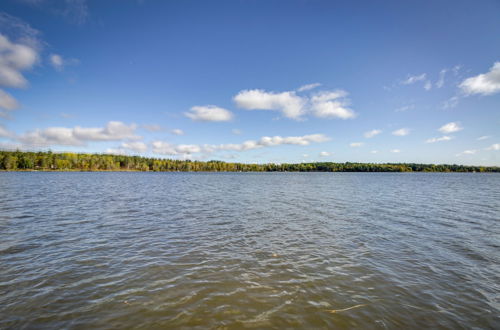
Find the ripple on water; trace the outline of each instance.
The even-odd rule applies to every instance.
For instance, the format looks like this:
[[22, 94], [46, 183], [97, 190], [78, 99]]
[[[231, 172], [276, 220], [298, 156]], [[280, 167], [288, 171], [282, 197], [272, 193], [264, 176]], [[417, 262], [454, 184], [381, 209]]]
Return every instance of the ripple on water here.
[[491, 328], [500, 328], [500, 225], [500, 174], [294, 173], [0, 173], [0, 328], [229, 328]]

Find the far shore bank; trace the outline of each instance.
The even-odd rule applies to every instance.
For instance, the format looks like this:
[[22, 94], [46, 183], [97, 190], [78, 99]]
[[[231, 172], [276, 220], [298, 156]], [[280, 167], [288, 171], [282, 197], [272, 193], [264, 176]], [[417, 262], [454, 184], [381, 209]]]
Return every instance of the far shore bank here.
[[182, 160], [119, 155], [101, 154], [66, 153], [7, 151], [0, 151], [0, 171], [17, 171], [24, 172], [39, 171], [52, 172], [56, 171], [67, 172], [447, 172], [470, 173], [500, 173], [500, 167], [494, 166], [474, 166], [451, 164], [386, 163], [360, 163], [346, 162], [342, 163], [328, 162], [294, 163], [290, 164], [284, 163], [252, 164], [225, 162], [217, 160], [203, 161]]

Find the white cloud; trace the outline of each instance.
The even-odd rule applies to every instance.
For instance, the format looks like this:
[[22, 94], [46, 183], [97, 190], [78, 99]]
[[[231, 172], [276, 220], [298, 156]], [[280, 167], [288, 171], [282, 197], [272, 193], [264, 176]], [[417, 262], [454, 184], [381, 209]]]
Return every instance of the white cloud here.
[[435, 84], [437, 88], [442, 88], [444, 84], [445, 74], [446, 76], [447, 70], [448, 69], [442, 69], [439, 74], [439, 79]]
[[0, 138], [10, 138], [15, 136], [15, 134], [7, 129], [1, 125], [0, 126]]
[[352, 142], [354, 143], [350, 143], [349, 146], [352, 147], [361, 147], [365, 144], [362, 142]]
[[459, 131], [463, 129], [463, 127], [461, 127], [459, 122], [451, 122], [444, 125], [438, 129], [441, 132], [445, 134], [451, 133]]
[[11, 95], [4, 91], [0, 89], [0, 109], [4, 109], [8, 111], [13, 110], [19, 107], [18, 103]]
[[374, 150], [370, 151], [370, 153], [374, 154], [378, 153], [378, 150]]
[[392, 132], [393, 135], [398, 136], [404, 136], [409, 135], [410, 131], [410, 129], [406, 128], [403, 128], [396, 130]]
[[134, 151], [138, 153], [142, 153], [147, 151], [148, 149], [147, 145], [145, 143], [141, 142], [125, 142], [121, 144], [121, 147], [127, 149]]
[[441, 136], [443, 137], [433, 138], [428, 139], [424, 142], [428, 143], [432, 143], [444, 141], [449, 141], [453, 139], [453, 137], [451, 136]]
[[466, 150], [460, 153], [456, 154], [456, 156], [468, 155], [472, 155], [477, 153], [478, 150]]
[[422, 74], [413, 76], [409, 76], [406, 80], [402, 81], [401, 84], [406, 85], [412, 84], [417, 82], [425, 80], [427, 74], [423, 73]]
[[424, 89], [428, 91], [432, 89], [432, 84], [430, 80], [427, 80], [425, 84], [424, 85]]
[[57, 54], [51, 54], [50, 57], [50, 61], [53, 67], [58, 70], [62, 70], [63, 66], [64, 66], [64, 62], [61, 56]]
[[202, 151], [201, 147], [197, 145], [186, 144], [183, 144], [176, 146], [176, 149], [179, 153], [184, 154], [198, 153]]
[[40, 32], [32, 27], [24, 21], [18, 18], [5, 13], [6, 12], [0, 12], [0, 30], [4, 36], [9, 36], [11, 40], [16, 40], [21, 43], [29, 46], [34, 49], [41, 49], [44, 44], [39, 38]]
[[[329, 141], [329, 138], [322, 134], [310, 134], [312, 135], [296, 136], [284, 137], [278, 136], [268, 137], [266, 136], [257, 141], [249, 140], [240, 145], [236, 145], [236, 149], [240, 148], [243, 150], [254, 149], [262, 147], [265, 147], [281, 145], [300, 145], [304, 146], [308, 145], [312, 143], [319, 143]], [[225, 147], [229, 147], [229, 149], [233, 149], [235, 145], [223, 145], [222, 149], [225, 149]]]
[[75, 115], [67, 113], [61, 112], [59, 115], [63, 118], [67, 119], [74, 118], [75, 116]]
[[409, 110], [411, 110], [415, 108], [415, 105], [411, 104], [412, 105], [408, 105], [400, 107], [396, 109], [395, 108], [395, 112], [403, 112]]
[[109, 121], [105, 127], [101, 128], [83, 128], [78, 126], [73, 128], [57, 127], [50, 127], [42, 130], [38, 129], [34, 131], [28, 132], [18, 137], [18, 140], [23, 143], [30, 146], [47, 146], [56, 145], [77, 146], [81, 146], [91, 141], [109, 141], [130, 140], [141, 139], [135, 133], [136, 126], [134, 124], [130, 125], [125, 125], [124, 123], [116, 121]]
[[230, 111], [223, 108], [212, 105], [208, 105], [204, 106], [194, 106], [189, 110], [191, 111], [184, 114], [189, 118], [196, 121], [212, 121], [214, 122], [229, 121], [233, 118], [233, 114]]
[[174, 129], [170, 132], [175, 135], [183, 135], [185, 134], [183, 130], [179, 129]]
[[162, 131], [163, 129], [160, 125], [154, 124], [145, 124], [141, 126], [149, 132], [155, 132]]
[[129, 153], [126, 149], [122, 148], [107, 148], [105, 152], [106, 154], [121, 155], [128, 155]]
[[493, 66], [491, 67], [489, 72], [465, 79], [459, 86], [465, 94], [469, 95], [474, 94], [490, 95], [496, 93], [500, 92], [500, 62], [495, 62]]
[[365, 132], [364, 135], [365, 138], [372, 138], [381, 133], [382, 133], [382, 130], [377, 129], [373, 129], [373, 130]]
[[298, 92], [301, 92], [310, 90], [318, 87], [322, 85], [319, 83], [311, 83], [313, 84], [308, 84], [304, 85], [297, 89]]
[[490, 138], [490, 136], [482, 136], [477, 138], [478, 141], [485, 140]]
[[322, 157], [328, 157], [332, 155], [332, 154], [331, 152], [323, 151], [319, 153], [319, 156]]
[[248, 110], [277, 110], [282, 112], [287, 118], [298, 119], [304, 114], [305, 99], [298, 96], [293, 91], [277, 93], [269, 92], [259, 89], [255, 89], [253, 90], [244, 90], [239, 92], [233, 99], [236, 103], [238, 107]]
[[487, 150], [493, 150], [497, 151], [500, 150], [500, 143], [495, 143], [497, 144], [493, 144], [489, 147], [485, 149]]
[[450, 97], [449, 99], [443, 102], [443, 106], [441, 106], [445, 109], [448, 109], [456, 107], [458, 105], [460, 98], [460, 97], [455, 95], [455, 96]]
[[135, 134], [136, 124], [127, 125], [121, 122], [117, 121], [111, 121], [103, 128], [83, 128], [78, 126], [73, 129], [73, 135], [78, 139], [86, 141], [114, 141], [126, 139], [140, 139], [140, 137]]
[[162, 141], [154, 141], [152, 144], [153, 152], [157, 154], [174, 155], [178, 154], [176, 150], [175, 149], [175, 145]]
[[62, 55], [56, 54], [51, 54], [49, 57], [50, 64], [58, 71], [62, 71], [63, 70], [65, 66], [71, 65], [75, 65], [79, 63], [79, 60], [75, 59], [66, 59], [61, 56]]
[[199, 153], [204, 151], [201, 146], [197, 145], [193, 145], [183, 144], [177, 145], [171, 144], [167, 142], [161, 141], [154, 141], [152, 144], [153, 152], [157, 154], [174, 155], [185, 155], [195, 153]]
[[20, 150], [24, 150], [24, 147], [20, 144], [19, 143], [5, 142], [0, 141], [0, 150], [13, 150], [11, 151]]
[[75, 146], [79, 146], [84, 145], [83, 141], [75, 137], [73, 133], [73, 129], [69, 128], [59, 127], [50, 127], [42, 130], [38, 129], [34, 131], [28, 132], [24, 134], [19, 137], [19, 141], [26, 145], [31, 146], [45, 146], [58, 145]]
[[389, 151], [392, 153], [399, 153], [402, 151], [398, 149], [393, 149]]
[[336, 90], [338, 91], [322, 92], [316, 94], [311, 97], [312, 109], [314, 115], [321, 118], [325, 118], [329, 117], [331, 118], [350, 119], [355, 117], [357, 115], [351, 109], [347, 108], [348, 103], [345, 98], [348, 93], [342, 90]]
[[242, 133], [242, 131], [238, 129], [233, 129], [231, 130], [232, 134], [237, 135], [241, 135]]
[[88, 0], [66, 0], [62, 1], [44, 0], [16, 0], [19, 2], [30, 5], [33, 7], [44, 8], [48, 12], [55, 15], [63, 17], [66, 21], [72, 24], [80, 25], [85, 23], [89, 15], [89, 10], [87, 4]]
[[[13, 16], [0, 12], [0, 87], [22, 88], [27, 86], [28, 82], [22, 73], [31, 69], [38, 62], [38, 53], [43, 43], [38, 39], [39, 31], [32, 28], [25, 22]], [[9, 94], [0, 89], [0, 117], [6, 118], [10, 118], [8, 112], [18, 107], [18, 102]]]
[[356, 116], [354, 112], [348, 108], [347, 92], [342, 90], [330, 91], [324, 91], [316, 93], [311, 96], [299, 96], [293, 91], [289, 91], [277, 93], [273, 92], [269, 92], [259, 89], [245, 90], [241, 91], [233, 98], [238, 107], [248, 110], [273, 110], [282, 112], [285, 117], [297, 120], [301, 119], [303, 115], [310, 113], [317, 117], [324, 118], [331, 118], [350, 119]]
[[7, 87], [21, 88], [27, 86], [27, 81], [21, 72], [31, 69], [37, 61], [38, 57], [37, 51], [33, 48], [25, 44], [12, 42], [8, 38], [2, 34], [0, 34], [0, 86]]
[[177, 145], [162, 141], [154, 141], [152, 144], [154, 153], [169, 155], [178, 155], [196, 153], [212, 153], [218, 151], [244, 151], [281, 145], [300, 145], [305, 146], [314, 143], [326, 142], [330, 139], [322, 134], [313, 134], [311, 135], [283, 137], [279, 136], [269, 137], [265, 136], [257, 140], [249, 140], [239, 144], [201, 145]]

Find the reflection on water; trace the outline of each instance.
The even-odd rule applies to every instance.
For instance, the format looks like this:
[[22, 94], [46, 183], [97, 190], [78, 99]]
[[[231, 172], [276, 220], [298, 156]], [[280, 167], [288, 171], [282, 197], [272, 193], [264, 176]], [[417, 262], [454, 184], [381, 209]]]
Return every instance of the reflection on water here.
[[452, 328], [500, 328], [500, 174], [373, 173], [0, 173], [0, 328], [163, 328], [167, 327], [232, 328], [330, 328], [334, 327], [405, 328], [441, 327]]

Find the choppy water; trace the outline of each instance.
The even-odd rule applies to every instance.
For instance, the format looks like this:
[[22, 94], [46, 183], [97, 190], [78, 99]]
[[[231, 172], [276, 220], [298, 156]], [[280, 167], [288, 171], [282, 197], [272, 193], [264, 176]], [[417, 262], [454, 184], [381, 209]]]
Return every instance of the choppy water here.
[[378, 173], [0, 173], [0, 328], [188, 328], [380, 328], [500, 328], [500, 174]]

